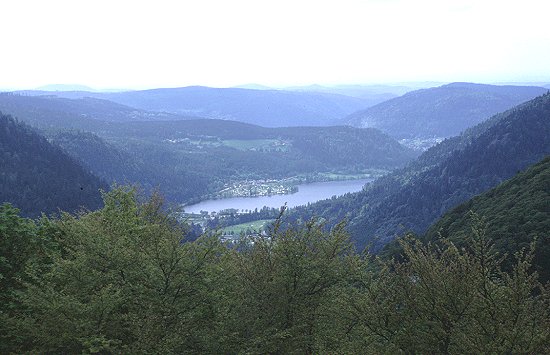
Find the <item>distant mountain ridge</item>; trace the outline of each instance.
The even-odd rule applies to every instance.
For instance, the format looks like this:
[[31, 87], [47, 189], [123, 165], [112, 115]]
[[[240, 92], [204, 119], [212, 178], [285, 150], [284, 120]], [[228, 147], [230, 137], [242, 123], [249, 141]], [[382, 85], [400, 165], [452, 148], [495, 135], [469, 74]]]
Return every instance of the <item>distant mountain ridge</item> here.
[[[328, 93], [308, 92], [299, 92], [279, 90], [257, 90], [234, 88], [213, 88], [197, 86], [192, 87], [156, 89], [135, 91], [104, 93], [75, 91], [61, 92], [54, 92], [58, 97], [73, 98], [90, 97], [104, 99], [141, 110], [170, 113], [179, 115], [234, 120], [269, 127], [304, 126], [325, 126], [334, 124], [338, 120], [353, 112], [371, 105], [368, 100], [347, 96]], [[25, 91], [28, 95], [51, 95], [51, 92]]]
[[398, 235], [411, 231], [421, 234], [438, 218], [445, 212], [475, 195], [484, 192], [538, 161], [550, 153], [550, 94], [546, 94], [494, 117], [465, 132], [460, 136], [446, 140], [427, 151], [407, 167], [382, 178], [367, 186], [364, 191], [354, 194], [350, 194], [337, 199], [322, 201], [305, 208], [296, 208], [296, 215], [303, 218], [316, 215], [335, 221], [345, 218], [349, 220], [351, 233], [361, 247], [373, 242], [379, 247]]
[[502, 86], [466, 83], [452, 83], [438, 87], [413, 91], [401, 96], [347, 116], [342, 122], [358, 127], [371, 127], [380, 129], [393, 137], [400, 139], [442, 137], [454, 136], [466, 129], [479, 123], [491, 116], [545, 93], [546, 89], [539, 87], [517, 86]]
[[134, 108], [99, 98], [85, 97], [71, 99], [59, 97], [54, 95], [33, 96], [22, 93], [0, 93], [0, 110], [21, 118], [32, 125], [41, 128], [45, 128], [53, 126], [59, 126], [65, 128], [76, 128], [83, 129], [94, 124], [93, 120], [109, 122], [146, 121], [188, 119], [196, 117], [188, 117], [167, 113], [151, 112]]
[[364, 99], [368, 104], [368, 106], [372, 106], [393, 98], [397, 97], [415, 89], [415, 88], [403, 86], [385, 85], [340, 85], [332, 86], [311, 85], [307, 86], [296, 86], [283, 88], [287, 90], [299, 92], [312, 92], [336, 94], [354, 97]]
[[35, 89], [35, 90], [40, 91], [98, 91], [88, 86], [76, 84], [51, 84], [47, 85], [41, 86]]
[[[346, 126], [268, 128], [241, 122], [213, 119], [190, 119], [164, 120], [157, 117], [167, 118], [172, 115], [139, 110], [101, 99], [90, 98], [80, 99], [70, 99], [47, 96], [28, 96], [9, 94], [0, 94], [0, 108], [39, 129], [95, 174], [109, 182], [126, 183], [138, 183], [147, 191], [157, 187], [173, 202], [189, 202], [220, 190], [226, 183], [251, 179], [280, 179], [321, 173], [360, 174], [370, 169], [387, 170], [403, 166], [418, 154], [401, 145], [397, 141], [375, 129], [362, 129]], [[136, 114], [153, 115], [150, 120], [142, 119]]]

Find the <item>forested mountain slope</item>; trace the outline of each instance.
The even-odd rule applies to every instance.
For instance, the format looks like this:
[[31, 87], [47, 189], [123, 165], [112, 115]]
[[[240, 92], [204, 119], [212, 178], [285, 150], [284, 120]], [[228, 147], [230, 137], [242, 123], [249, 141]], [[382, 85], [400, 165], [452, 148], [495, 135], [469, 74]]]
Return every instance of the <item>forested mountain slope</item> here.
[[467, 128], [475, 125], [495, 114], [501, 112], [544, 93], [549, 90], [539, 87], [515, 86], [500, 86], [465, 83], [454, 83], [438, 87], [414, 91], [350, 115], [343, 120], [344, 123], [359, 127], [372, 127], [377, 128], [396, 138], [416, 138], [447, 137], [457, 135]]
[[471, 227], [474, 222], [471, 211], [484, 220], [487, 226], [485, 233], [487, 237], [495, 242], [495, 247], [502, 253], [512, 254], [524, 248], [529, 248], [530, 242], [537, 238], [537, 244], [535, 258], [535, 264], [544, 280], [550, 280], [550, 155], [539, 163], [531, 167], [527, 171], [520, 173], [489, 191], [475, 197], [448, 212], [433, 225], [429, 229], [423, 239], [427, 241], [433, 241], [442, 237], [447, 238], [461, 246], [465, 246], [467, 236], [471, 235]]
[[[199, 140], [205, 144], [210, 143], [210, 148], [223, 148], [227, 143], [237, 141], [241, 142], [258, 143], [264, 139], [267, 145], [270, 141], [273, 146], [253, 147], [249, 148], [234, 146], [238, 150], [250, 153], [268, 153], [272, 156], [283, 155], [292, 162], [297, 159], [304, 165], [320, 163], [324, 165], [323, 169], [329, 169], [335, 167], [341, 168], [352, 165], [359, 164], [366, 168], [394, 168], [403, 165], [418, 154], [401, 145], [397, 141], [375, 129], [362, 129], [346, 126], [316, 127], [294, 127], [268, 128], [232, 121], [199, 119], [198, 120], [152, 122], [140, 122], [120, 124], [115, 134], [147, 140], [161, 141], [165, 143], [170, 139], [171, 145], [190, 148], [190, 142], [196, 145]], [[232, 153], [237, 154], [233, 148]], [[209, 159], [214, 157], [204, 157]]]
[[51, 140], [93, 173], [111, 184], [137, 184], [144, 192], [149, 193], [153, 190], [158, 189], [171, 201], [183, 201], [209, 192], [208, 184], [215, 180], [215, 174], [209, 177], [200, 175], [193, 168], [187, 169], [189, 161], [171, 151], [150, 143], [146, 144], [136, 143], [134, 149], [127, 149], [108, 142], [93, 133], [78, 131], [61, 131], [51, 135]]
[[[22, 96], [11, 94], [0, 95], [0, 108], [3, 101], [10, 114], [19, 114], [18, 118], [40, 129], [96, 175], [110, 182], [127, 183], [139, 183], [146, 191], [158, 187], [171, 201], [186, 202], [203, 197], [224, 188], [225, 184], [246, 180], [278, 179], [324, 172], [351, 174], [362, 173], [371, 169], [389, 170], [402, 166], [418, 155], [378, 130], [347, 127], [303, 127], [267, 128], [240, 122], [212, 119], [164, 120], [139, 120], [129, 121], [125, 118], [117, 119], [119, 104], [113, 104], [113, 113], [106, 108], [102, 116], [96, 116], [83, 109], [81, 103], [86, 100]], [[75, 105], [79, 110], [67, 110]], [[106, 117], [112, 121], [104, 121], [100, 117]]]
[[215, 192], [227, 182], [250, 179], [280, 179], [297, 175], [331, 171], [352, 173], [372, 169], [392, 169], [403, 165], [415, 157], [415, 153], [375, 129], [358, 129], [350, 127], [303, 127], [271, 129], [236, 122], [213, 120], [191, 120], [187, 121], [139, 122], [118, 125], [116, 130], [111, 131], [106, 139], [90, 133], [71, 131], [65, 131], [53, 135], [53, 141], [61, 146], [96, 174], [110, 182], [138, 182], [146, 191], [157, 186], [172, 201], [182, 202]]
[[127, 106], [99, 98], [86, 97], [71, 99], [58, 97], [51, 93], [46, 96], [36, 96], [13, 93], [0, 93], [0, 111], [9, 113], [15, 117], [24, 118], [31, 125], [44, 129], [59, 126], [66, 128], [81, 128], [96, 127], [94, 120], [109, 122], [143, 121], [189, 119], [190, 117], [166, 113], [151, 112]]
[[350, 222], [350, 229], [354, 238], [362, 246], [372, 242], [380, 246], [397, 236], [410, 230], [421, 235], [438, 218], [446, 211], [470, 198], [491, 188], [520, 171], [542, 159], [545, 155], [550, 154], [550, 94], [546, 94], [497, 116], [455, 138], [447, 140], [429, 150], [406, 168], [395, 172], [372, 183], [362, 192], [316, 203], [307, 208], [297, 209], [296, 215], [303, 217], [318, 215], [328, 219], [337, 220], [347, 217]]
[[[157, 89], [111, 93], [83, 92], [56, 92], [55, 94], [61, 97], [78, 98], [87, 96], [104, 99], [148, 111], [168, 112], [176, 114], [240, 121], [268, 127], [307, 126], [324, 126], [329, 125], [351, 113], [370, 106], [369, 100], [347, 96], [327, 93], [286, 91], [282, 90], [257, 90], [234, 88], [214, 88], [195, 86], [191, 87]], [[45, 92], [33, 91], [27, 91], [33, 95], [42, 94]]]
[[[89, 99], [63, 99], [52, 97], [36, 97], [5, 93], [0, 95], [0, 108], [33, 126], [54, 135], [57, 131], [75, 130], [91, 132], [102, 138], [127, 145], [137, 140], [144, 140], [173, 148], [176, 144], [179, 151], [195, 148], [199, 145], [209, 145], [205, 148], [218, 148], [224, 145], [222, 141], [245, 141], [271, 140], [287, 143], [284, 150], [307, 160], [320, 161], [341, 167], [350, 162], [363, 162], [373, 168], [392, 168], [406, 163], [416, 154], [375, 129], [360, 129], [349, 127], [294, 127], [268, 128], [240, 122], [212, 119], [195, 119], [173, 120], [174, 115], [158, 116], [151, 114], [154, 119], [144, 120], [149, 111], [126, 111], [134, 109], [103, 100]], [[230, 153], [237, 153], [234, 148]], [[251, 150], [240, 148], [236, 150]], [[350, 155], [351, 151], [357, 154]]]
[[19, 208], [25, 216], [38, 216], [41, 212], [54, 213], [61, 209], [65, 211], [75, 211], [82, 206], [91, 209], [101, 207], [101, 197], [98, 189], [108, 187], [96, 177], [87, 171], [59, 148], [52, 145], [44, 138], [27, 126], [10, 117], [0, 113], [0, 203], [9, 202]]

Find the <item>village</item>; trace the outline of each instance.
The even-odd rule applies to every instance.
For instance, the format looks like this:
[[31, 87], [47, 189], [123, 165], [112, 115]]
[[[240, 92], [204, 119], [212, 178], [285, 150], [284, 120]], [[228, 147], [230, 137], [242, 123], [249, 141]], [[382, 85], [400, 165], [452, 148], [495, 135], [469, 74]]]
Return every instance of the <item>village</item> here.
[[244, 197], [263, 196], [267, 196], [279, 194], [289, 194], [297, 192], [298, 189], [294, 183], [287, 180], [263, 179], [265, 180], [246, 180], [228, 184], [222, 189], [214, 194], [214, 198]]

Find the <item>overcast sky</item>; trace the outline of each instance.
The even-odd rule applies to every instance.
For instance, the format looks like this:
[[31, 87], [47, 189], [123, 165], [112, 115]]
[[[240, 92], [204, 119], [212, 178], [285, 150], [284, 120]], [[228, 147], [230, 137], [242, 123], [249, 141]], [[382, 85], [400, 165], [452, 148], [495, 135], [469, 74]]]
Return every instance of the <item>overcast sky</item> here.
[[30, 88], [48, 84], [82, 84], [97, 88], [141, 88], [204, 85], [222, 87], [250, 83], [280, 86], [309, 84], [380, 83], [415, 81], [457, 81], [496, 82], [527, 81], [550, 82], [550, 0], [311, 0], [205, 0], [181, 1], [97, 0], [90, 1], [68, 0], [2, 0], [0, 4], [0, 88]]

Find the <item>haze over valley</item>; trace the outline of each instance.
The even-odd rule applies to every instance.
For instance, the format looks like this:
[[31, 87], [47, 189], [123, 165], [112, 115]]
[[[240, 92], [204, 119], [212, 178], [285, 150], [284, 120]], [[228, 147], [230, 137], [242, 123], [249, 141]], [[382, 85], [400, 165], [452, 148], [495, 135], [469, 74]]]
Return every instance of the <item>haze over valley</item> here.
[[319, 1], [154, 1], [81, 2], [28, 0], [1, 5], [4, 37], [0, 72], [0, 353], [203, 354], [258, 354], [501, 353], [550, 354], [550, 38], [546, 23], [550, 8], [544, 0], [506, 1], [367, 0]]

